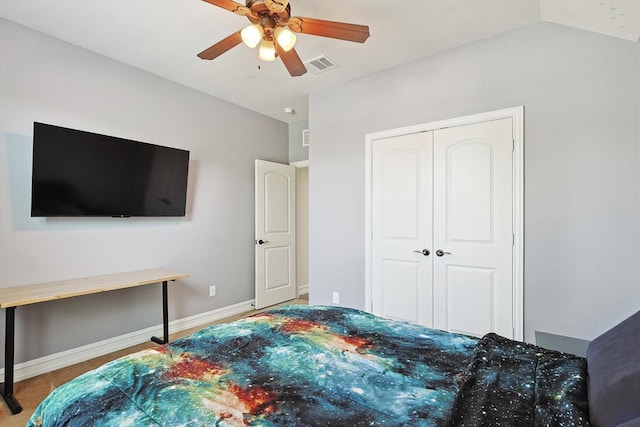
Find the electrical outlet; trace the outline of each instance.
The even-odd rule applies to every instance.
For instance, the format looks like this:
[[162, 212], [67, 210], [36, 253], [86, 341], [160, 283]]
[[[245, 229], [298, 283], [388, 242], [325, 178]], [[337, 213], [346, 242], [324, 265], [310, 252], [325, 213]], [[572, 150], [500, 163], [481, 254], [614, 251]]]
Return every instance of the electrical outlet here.
[[333, 302], [334, 304], [338, 304], [340, 303], [339, 299], [339, 292], [335, 291], [333, 293]]
[[216, 287], [215, 285], [211, 285], [209, 288], [209, 296], [215, 296], [216, 294]]

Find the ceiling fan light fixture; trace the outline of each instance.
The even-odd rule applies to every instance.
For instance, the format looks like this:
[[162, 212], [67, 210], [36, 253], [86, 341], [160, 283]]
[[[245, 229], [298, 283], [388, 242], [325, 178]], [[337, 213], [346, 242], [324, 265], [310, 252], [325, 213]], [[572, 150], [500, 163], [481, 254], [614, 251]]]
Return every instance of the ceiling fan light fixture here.
[[294, 46], [296, 42], [297, 37], [292, 31], [285, 27], [277, 27], [274, 32], [275, 38], [279, 46], [286, 52], [290, 51]]
[[239, 0], [204, 0], [210, 4], [246, 17], [251, 22], [250, 26], [234, 32], [196, 55], [202, 59], [211, 60], [216, 58], [238, 45], [243, 43], [252, 48], [259, 46], [258, 56], [263, 61], [274, 61], [279, 58], [291, 76], [296, 77], [304, 75], [307, 69], [295, 49], [297, 33], [330, 38], [353, 42], [363, 43], [370, 37], [369, 26], [317, 19], [291, 16], [291, 5], [290, 0], [244, 0], [244, 7]]
[[264, 2], [268, 9], [272, 11], [272, 12], [279, 13], [285, 11], [289, 2], [288, 0], [264, 0]]
[[241, 32], [241, 37], [246, 46], [253, 48], [259, 44], [263, 38], [264, 34], [264, 30], [260, 24], [255, 24], [245, 27]]
[[263, 39], [260, 43], [258, 54], [259, 59], [269, 62], [276, 60], [276, 55], [275, 46], [273, 40]]

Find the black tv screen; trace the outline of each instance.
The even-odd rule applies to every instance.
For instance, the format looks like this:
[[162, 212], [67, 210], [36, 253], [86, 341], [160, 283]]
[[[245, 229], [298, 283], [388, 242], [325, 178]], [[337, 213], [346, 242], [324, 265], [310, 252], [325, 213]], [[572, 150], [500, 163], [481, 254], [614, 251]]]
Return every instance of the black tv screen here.
[[42, 123], [34, 122], [31, 217], [76, 217], [81, 216], [108, 217], [185, 216], [189, 155], [189, 151], [72, 129]]

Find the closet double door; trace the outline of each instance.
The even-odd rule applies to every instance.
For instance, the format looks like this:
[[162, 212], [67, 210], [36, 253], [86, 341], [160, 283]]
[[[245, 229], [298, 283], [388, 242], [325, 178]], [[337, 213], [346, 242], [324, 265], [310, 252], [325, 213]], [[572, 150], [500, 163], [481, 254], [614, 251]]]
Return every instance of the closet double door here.
[[478, 336], [492, 331], [507, 337], [514, 336], [513, 321], [513, 241], [513, 143], [512, 120], [508, 118], [486, 122], [376, 140], [372, 142], [371, 261], [372, 308], [375, 314], [418, 323], [429, 327]]

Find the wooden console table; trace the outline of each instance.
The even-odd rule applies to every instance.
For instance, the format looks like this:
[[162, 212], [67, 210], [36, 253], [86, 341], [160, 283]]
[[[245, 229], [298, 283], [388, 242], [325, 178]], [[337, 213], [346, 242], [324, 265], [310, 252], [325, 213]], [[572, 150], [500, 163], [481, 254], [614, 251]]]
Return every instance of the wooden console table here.
[[177, 274], [161, 269], [144, 270], [53, 282], [13, 287], [0, 289], [0, 309], [6, 309], [4, 382], [0, 384], [0, 394], [13, 414], [21, 412], [22, 408], [13, 395], [14, 377], [15, 307], [44, 302], [140, 286], [162, 282], [163, 320], [163, 338], [152, 337], [151, 340], [159, 344], [167, 343], [169, 338], [168, 325], [168, 311], [167, 282], [187, 277], [189, 274]]

